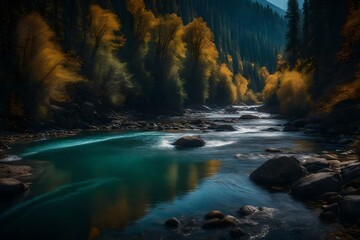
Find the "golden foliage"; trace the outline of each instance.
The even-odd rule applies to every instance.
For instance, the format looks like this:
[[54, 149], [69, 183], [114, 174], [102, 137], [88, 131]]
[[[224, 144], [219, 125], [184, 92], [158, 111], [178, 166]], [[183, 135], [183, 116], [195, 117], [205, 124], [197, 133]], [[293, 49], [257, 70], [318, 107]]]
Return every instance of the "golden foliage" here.
[[36, 13], [33, 13], [26, 16], [19, 21], [17, 32], [17, 45], [21, 63], [20, 64], [20, 71], [23, 79], [26, 79], [27, 83], [26, 84], [32, 85], [34, 89], [28, 89], [35, 95], [38, 100], [37, 104], [47, 104], [50, 99], [58, 101], [63, 101], [67, 100], [67, 96], [64, 91], [67, 84], [79, 81], [83, 79], [78, 75], [79, 63], [66, 55], [62, 52], [60, 47], [54, 40], [55, 34], [40, 15]]
[[101, 47], [111, 52], [116, 50], [125, 44], [125, 38], [116, 34], [121, 29], [121, 25], [120, 20], [116, 14], [102, 8], [98, 5], [90, 5], [91, 32], [90, 30], [90, 41], [94, 48], [94, 56], [97, 50]]
[[260, 79], [266, 80], [270, 75], [269, 71], [268, 71], [267, 67], [264, 66], [260, 68], [259, 71], [259, 76], [262, 78]]
[[265, 85], [263, 91], [263, 95], [265, 100], [269, 99], [277, 91], [279, 87], [280, 82], [280, 78], [281, 72], [278, 71], [273, 74], [269, 75], [265, 80]]
[[209, 79], [213, 70], [216, 65], [219, 54], [215, 46], [213, 33], [204, 20], [200, 16], [184, 27], [184, 40], [188, 49], [188, 54], [186, 75], [189, 100], [194, 103], [203, 104], [209, 95]]
[[360, 99], [360, 63], [358, 66], [358, 70], [355, 77], [355, 80], [349, 83], [344, 83], [337, 86], [335, 88], [328, 97], [319, 103], [318, 106], [321, 110], [327, 112], [331, 110], [333, 106], [343, 101], [351, 99]]
[[124, 45], [125, 41], [124, 37], [117, 35], [121, 28], [120, 20], [116, 14], [110, 11], [93, 4], [90, 8], [91, 29], [90, 30], [90, 43], [93, 49], [92, 56], [87, 63], [87, 68], [92, 71], [90, 77], [92, 84], [93, 94], [101, 99], [106, 101], [114, 106], [119, 106], [123, 104], [126, 97], [124, 92], [134, 87], [131, 81], [132, 75], [129, 74], [126, 64], [121, 62], [115, 55], [115, 51], [120, 47]]
[[277, 95], [280, 102], [280, 110], [285, 114], [293, 112], [294, 114], [308, 111], [311, 107], [313, 103], [311, 97], [309, 93], [310, 79], [309, 75], [294, 70], [292, 71], [287, 71], [283, 72], [280, 76], [280, 85], [277, 91]]
[[246, 96], [245, 101], [249, 103], [253, 103], [257, 104], [261, 103], [262, 96], [261, 93], [254, 93], [250, 88], [246, 94]]
[[[259, 97], [248, 88], [249, 82], [244, 76], [239, 73], [235, 74], [230, 70], [226, 64], [222, 64], [214, 68], [212, 73], [213, 75], [211, 80], [216, 82], [212, 86], [212, 97], [223, 103], [231, 104], [235, 104], [240, 102], [259, 103]], [[220, 90], [216, 90], [217, 87]]]
[[233, 63], [233, 59], [232, 55], [228, 54], [227, 55], [227, 61], [230, 65], [231, 64]]
[[145, 10], [145, 5], [144, 0], [126, 0], [126, 5], [127, 9], [130, 13], [134, 15], [134, 14], [138, 14], [143, 11]]
[[158, 17], [158, 24], [154, 27], [152, 32], [154, 44], [152, 46], [155, 48], [152, 56], [154, 60], [152, 66], [156, 83], [157, 84], [155, 92], [158, 92], [153, 95], [153, 101], [156, 106], [167, 106], [164, 108], [175, 109], [181, 109], [185, 97], [185, 93], [183, 87], [183, 81], [180, 77], [180, 72], [183, 68], [183, 60], [186, 56], [186, 49], [185, 44], [182, 39], [183, 33], [183, 23], [181, 18], [175, 14], [168, 14]]
[[282, 54], [278, 54], [277, 59], [277, 71], [284, 71], [288, 68], [288, 64], [284, 58]]
[[312, 73], [299, 72], [295, 70], [290, 71], [286, 70], [284, 71], [278, 71], [273, 74], [269, 75], [266, 80], [266, 84], [263, 90], [263, 95], [265, 100], [267, 100], [274, 95], [278, 98], [280, 110], [283, 114], [287, 115], [287, 114], [291, 115], [302, 114], [310, 110], [313, 104], [311, 97], [309, 93], [309, 88], [311, 84]]
[[246, 101], [246, 98], [248, 90], [248, 86], [249, 82], [248, 81], [244, 76], [240, 74], [236, 74], [234, 77], [235, 81], [235, 84], [237, 88], [237, 100], [242, 102]]
[[185, 26], [184, 33], [184, 40], [187, 44], [187, 46], [191, 52], [196, 63], [199, 60], [215, 65], [219, 54], [217, 50], [214, 42], [214, 38], [213, 34], [211, 30], [207, 25], [205, 21], [201, 17], [197, 17], [191, 22]]
[[352, 49], [355, 44], [360, 44], [360, 4], [355, 2], [357, 2], [358, 1], [355, 1], [351, 2], [349, 11], [347, 19], [344, 25], [342, 33], [344, 37], [344, 42], [342, 50], [338, 53], [337, 58], [340, 60], [346, 61], [352, 53]]
[[230, 103], [236, 103], [238, 95], [237, 94], [237, 88], [233, 83], [232, 78], [233, 80], [233, 75], [232, 71], [228, 68], [226, 64], [222, 64], [220, 67], [219, 74], [219, 80], [224, 87], [225, 87], [225, 91], [226, 95], [227, 96]]
[[178, 57], [185, 58], [185, 53], [186, 49], [182, 37], [184, 33], [183, 27], [183, 23], [181, 18], [175, 14], [168, 14], [159, 17], [158, 20], [159, 22], [154, 29], [155, 40], [156, 48], [156, 59], [159, 63], [163, 63], [165, 59], [169, 58], [169, 54]]
[[[341, 61], [347, 61], [353, 55], [354, 57], [356, 53], [354, 51], [356, 47], [360, 46], [360, 4], [355, 0], [350, 1], [350, 6], [348, 14], [347, 19], [343, 27], [342, 33], [344, 37], [344, 41], [343, 46], [341, 50], [337, 55], [337, 59]], [[329, 94], [329, 96], [319, 103], [319, 108], [324, 111], [330, 111], [334, 105], [346, 100], [351, 99], [360, 99], [360, 65], [358, 62], [358, 69], [355, 75], [354, 81], [340, 84], [336, 86], [334, 90]]]
[[133, 23], [134, 33], [136, 41], [136, 48], [138, 48], [140, 44], [144, 43], [148, 43], [151, 39], [151, 30], [158, 24], [158, 20], [150, 10], [145, 9], [145, 5], [143, 0], [126, 0], [126, 3], [127, 9], [132, 15], [133, 19]]

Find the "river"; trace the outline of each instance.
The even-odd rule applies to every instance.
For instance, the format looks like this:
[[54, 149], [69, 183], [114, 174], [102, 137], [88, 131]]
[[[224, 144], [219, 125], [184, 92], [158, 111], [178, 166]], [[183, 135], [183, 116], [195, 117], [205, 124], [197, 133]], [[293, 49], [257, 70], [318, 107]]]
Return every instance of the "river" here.
[[[318, 136], [305, 134], [301, 132], [263, 131], [269, 128], [280, 128], [284, 120], [271, 118], [269, 114], [262, 113], [239, 106], [239, 114], [225, 114], [221, 111], [201, 114], [203, 118], [223, 120], [237, 118], [243, 114], [251, 114], [263, 117], [255, 120], [242, 120], [231, 124], [238, 130], [233, 132], [199, 132], [195, 130], [189, 130], [185, 132], [139, 131], [84, 132], [76, 136], [58, 139], [38, 141], [14, 146], [16, 154], [25, 160], [35, 160], [45, 163], [45, 172], [34, 181], [27, 196], [0, 212], [0, 234], [11, 239], [198, 239], [230, 239], [228, 229], [212, 230], [201, 229], [204, 215], [209, 211], [215, 209], [236, 217], [236, 211], [243, 205], [263, 206], [275, 209], [270, 215], [265, 217], [244, 219], [243, 229], [250, 234], [244, 239], [318, 239], [329, 230], [328, 226], [320, 222], [317, 212], [291, 197], [288, 193], [270, 192], [249, 180], [249, 174], [266, 160], [275, 155], [264, 151], [268, 146], [289, 151], [301, 159], [312, 153], [331, 148]], [[170, 143], [187, 134], [200, 134], [207, 143], [203, 148], [181, 150], [175, 149]], [[177, 231], [164, 228], [164, 220], [175, 216], [183, 223]]]

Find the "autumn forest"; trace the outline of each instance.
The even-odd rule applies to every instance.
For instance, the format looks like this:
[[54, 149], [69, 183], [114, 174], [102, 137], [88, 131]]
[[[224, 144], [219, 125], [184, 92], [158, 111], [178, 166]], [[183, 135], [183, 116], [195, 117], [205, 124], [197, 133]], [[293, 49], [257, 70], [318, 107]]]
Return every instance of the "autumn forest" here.
[[8, 240], [29, 239], [79, 240], [138, 239], [269, 239], [324, 239], [329, 240], [360, 239], [360, 0], [0, 0], [0, 239]]

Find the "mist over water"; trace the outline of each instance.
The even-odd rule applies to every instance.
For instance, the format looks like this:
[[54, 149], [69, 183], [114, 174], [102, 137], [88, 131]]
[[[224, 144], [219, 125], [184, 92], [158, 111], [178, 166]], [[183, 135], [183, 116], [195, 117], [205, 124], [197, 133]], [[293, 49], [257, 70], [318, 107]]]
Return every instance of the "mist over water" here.
[[[30, 193], [19, 203], [0, 212], [0, 230], [9, 236], [24, 237], [32, 236], [51, 239], [88, 239], [89, 235], [98, 236], [102, 239], [159, 239], [159, 235], [166, 239], [196, 239], [206, 236], [228, 236], [225, 231], [216, 231], [207, 232], [198, 227], [189, 232], [180, 231], [176, 232], [167, 230], [163, 224], [167, 218], [178, 217], [184, 223], [197, 222], [200, 227], [205, 214], [212, 209], [218, 209], [227, 214], [236, 216], [237, 209], [246, 204], [269, 207], [276, 209], [265, 219], [248, 219], [250, 227], [246, 228], [253, 239], [316, 239], [328, 229], [318, 220], [317, 214], [292, 198], [287, 193], [271, 193], [251, 182], [248, 176], [260, 164], [274, 155], [265, 153], [265, 148], [272, 147], [296, 151], [298, 156], [320, 149], [319, 139], [299, 133], [267, 132], [262, 130], [283, 124], [282, 120], [270, 119], [242, 120], [232, 125], [238, 130], [234, 132], [211, 132], [205, 133], [193, 131], [177, 133], [149, 131], [125, 132], [88, 132], [75, 137], [42, 141], [16, 146], [17, 155], [24, 159], [39, 160], [48, 163], [44, 174], [32, 184]], [[170, 144], [185, 134], [200, 134], [208, 144], [202, 148], [183, 150], [177, 150]], [[206, 117], [228, 119], [234, 116], [220, 113], [206, 114]], [[263, 113], [250, 112], [265, 117]], [[242, 114], [249, 113], [246, 109]], [[21, 233], [15, 229], [22, 229]]]

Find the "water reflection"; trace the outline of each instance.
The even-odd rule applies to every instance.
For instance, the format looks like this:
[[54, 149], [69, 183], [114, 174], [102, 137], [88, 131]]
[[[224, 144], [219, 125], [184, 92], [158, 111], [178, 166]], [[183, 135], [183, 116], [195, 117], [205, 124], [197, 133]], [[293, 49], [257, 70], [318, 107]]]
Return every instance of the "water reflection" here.
[[[148, 170], [151, 176], [151, 181], [142, 175], [133, 172], [134, 175], [138, 176], [140, 181], [132, 182], [132, 185], [127, 185], [125, 180], [118, 188], [115, 194], [110, 197], [104, 192], [96, 196], [94, 202], [97, 207], [93, 211], [91, 229], [98, 229], [101, 234], [101, 229], [118, 229], [123, 228], [134, 221], [145, 215], [148, 209], [151, 205], [165, 201], [170, 201], [180, 194], [188, 192], [196, 189], [200, 181], [205, 177], [210, 177], [220, 170], [221, 162], [217, 160], [209, 160], [209, 161], [193, 163], [181, 163], [173, 161]], [[91, 231], [93, 235], [94, 230]]]
[[[142, 161], [140, 166], [129, 164], [124, 161], [122, 165], [113, 166], [105, 162], [91, 166], [78, 166], [76, 162], [72, 164], [73, 168], [65, 162], [55, 162], [50, 165], [46, 174], [34, 186], [34, 190], [39, 194], [0, 215], [0, 234], [8, 239], [34, 238], [41, 239], [94, 239], [101, 234], [103, 229], [121, 229], [145, 215], [150, 208], [158, 203], [169, 201], [182, 194], [196, 189], [203, 178], [212, 176], [219, 170], [221, 165], [220, 161], [215, 160], [192, 162], [173, 160], [157, 160], [156, 163], [148, 161]], [[94, 177], [89, 180], [78, 181], [90, 176]]]

